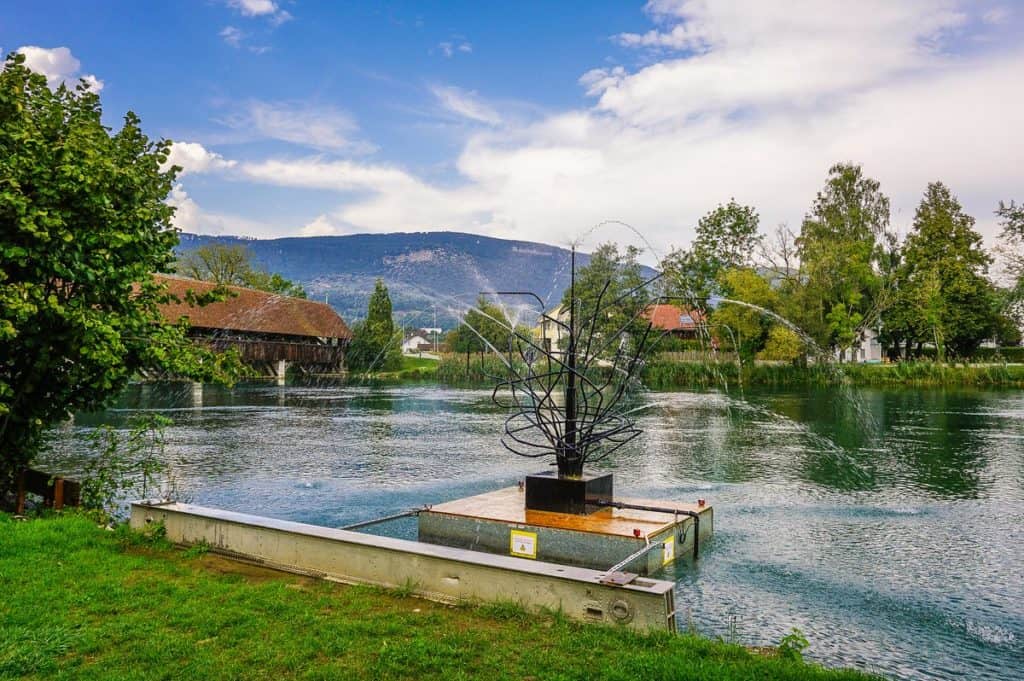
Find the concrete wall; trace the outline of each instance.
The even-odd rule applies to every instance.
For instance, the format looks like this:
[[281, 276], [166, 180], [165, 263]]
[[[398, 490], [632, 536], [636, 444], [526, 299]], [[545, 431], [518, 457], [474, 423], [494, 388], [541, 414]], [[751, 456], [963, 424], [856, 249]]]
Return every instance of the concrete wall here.
[[152, 523], [163, 523], [169, 540], [184, 545], [206, 542], [215, 552], [278, 569], [345, 582], [408, 588], [421, 597], [445, 602], [512, 601], [532, 610], [543, 609], [560, 610], [570, 618], [647, 629], [675, 629], [673, 582], [642, 578], [623, 586], [602, 584], [603, 573], [598, 571], [327, 528], [178, 503], [139, 502], [132, 505], [131, 524], [138, 529]]

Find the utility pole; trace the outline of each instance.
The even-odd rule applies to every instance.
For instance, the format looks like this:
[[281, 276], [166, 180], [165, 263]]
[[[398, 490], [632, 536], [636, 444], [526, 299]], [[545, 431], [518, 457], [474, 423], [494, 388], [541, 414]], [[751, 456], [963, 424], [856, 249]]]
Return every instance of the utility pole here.
[[436, 302], [433, 305], [433, 325], [434, 347], [434, 354], [438, 353], [437, 352], [438, 344], [438, 330], [437, 325]]

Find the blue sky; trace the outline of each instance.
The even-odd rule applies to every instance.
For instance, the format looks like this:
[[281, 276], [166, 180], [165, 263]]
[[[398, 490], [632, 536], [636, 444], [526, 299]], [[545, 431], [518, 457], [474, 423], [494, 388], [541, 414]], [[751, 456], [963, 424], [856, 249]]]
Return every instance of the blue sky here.
[[186, 169], [171, 200], [179, 207], [178, 226], [191, 231], [269, 236], [447, 229], [564, 243], [602, 220], [625, 220], [642, 230], [660, 250], [687, 243], [698, 216], [731, 197], [758, 207], [766, 230], [783, 221], [797, 226], [833, 161], [858, 160], [894, 199], [894, 228], [905, 233], [926, 181], [942, 179], [958, 194], [989, 237], [997, 231], [990, 214], [999, 199], [1024, 199], [1021, 144], [1024, 5], [1020, 1], [870, 0], [854, 4], [827, 0], [655, 0], [651, 2], [351, 3], [274, 0], [209, 0], [193, 2], [10, 2], [0, 12], [0, 48], [25, 50], [31, 64], [58, 82], [85, 76], [95, 79], [112, 125], [127, 108], [138, 112], [149, 135], [178, 141], [174, 159]]

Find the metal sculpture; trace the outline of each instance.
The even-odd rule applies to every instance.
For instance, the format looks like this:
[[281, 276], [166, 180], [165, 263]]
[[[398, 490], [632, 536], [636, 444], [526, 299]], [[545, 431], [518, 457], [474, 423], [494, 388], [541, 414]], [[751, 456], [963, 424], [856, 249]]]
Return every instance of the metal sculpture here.
[[[598, 319], [610, 309], [659, 278], [659, 274], [610, 301], [604, 301], [611, 282], [606, 282], [591, 311], [584, 318], [576, 294], [575, 249], [571, 254], [570, 304], [560, 312], [569, 314], [567, 322], [543, 312], [542, 321], [559, 327], [567, 334], [564, 351], [544, 346], [513, 329], [507, 353], [507, 376], [499, 377], [491, 397], [495, 403], [512, 411], [505, 422], [502, 444], [514, 454], [531, 458], [554, 457], [559, 478], [581, 478], [586, 464], [604, 459], [640, 434], [628, 410], [623, 409], [623, 400], [644, 364], [643, 358], [652, 338], [650, 322], [630, 340], [629, 329], [643, 313], [642, 307], [617, 331], [602, 338], [596, 331]], [[531, 296], [543, 306], [544, 302], [535, 293], [523, 291], [495, 291], [490, 294]]]

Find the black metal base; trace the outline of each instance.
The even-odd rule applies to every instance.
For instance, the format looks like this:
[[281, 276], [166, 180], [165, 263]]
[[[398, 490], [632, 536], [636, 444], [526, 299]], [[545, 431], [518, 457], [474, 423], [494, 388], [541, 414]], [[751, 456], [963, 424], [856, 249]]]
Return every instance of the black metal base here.
[[547, 511], [580, 515], [590, 513], [599, 509], [595, 501], [613, 501], [613, 477], [611, 473], [594, 475], [586, 474], [578, 478], [559, 478], [557, 472], [551, 471], [526, 476], [525, 484], [525, 505], [528, 510]]

